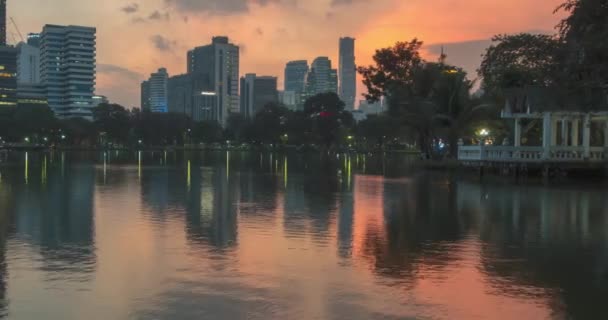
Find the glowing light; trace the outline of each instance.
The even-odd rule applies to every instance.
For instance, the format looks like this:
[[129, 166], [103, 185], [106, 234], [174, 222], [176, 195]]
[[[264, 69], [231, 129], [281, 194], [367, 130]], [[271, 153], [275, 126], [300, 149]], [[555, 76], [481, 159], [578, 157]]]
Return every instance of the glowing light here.
[[214, 92], [204, 91], [200, 93], [202, 94], [200, 95], [207, 96], [216, 96], [216, 93]]
[[190, 190], [191, 184], [191, 162], [192, 161], [188, 160], [187, 167], [187, 185], [189, 190]]

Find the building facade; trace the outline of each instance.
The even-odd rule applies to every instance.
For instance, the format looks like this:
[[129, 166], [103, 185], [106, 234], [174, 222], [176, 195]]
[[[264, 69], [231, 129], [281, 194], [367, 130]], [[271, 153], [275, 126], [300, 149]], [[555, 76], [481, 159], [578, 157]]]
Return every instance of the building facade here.
[[41, 34], [39, 33], [28, 33], [27, 38], [27, 44], [37, 48], [40, 48]]
[[38, 84], [41, 82], [40, 77], [40, 48], [21, 42], [17, 47], [18, 51], [17, 68], [17, 81], [19, 85], [24, 84], [30, 84], [28, 85]]
[[152, 73], [148, 81], [149, 85], [149, 101], [150, 105], [149, 109], [151, 112], [166, 113], [168, 112], [168, 71], [164, 68], [160, 68], [156, 73]]
[[91, 27], [73, 26], [45, 25], [40, 37], [40, 50], [41, 82], [46, 86], [48, 103], [58, 117], [63, 118], [81, 117], [87, 119], [92, 119], [93, 97], [95, 91], [96, 69], [96, 29]]
[[292, 91], [280, 91], [279, 94], [279, 102], [286, 106], [289, 110], [294, 111], [298, 110], [298, 101], [297, 97], [298, 95], [296, 92]]
[[17, 59], [18, 51], [15, 47], [0, 46], [0, 108], [9, 107], [16, 107], [17, 103]]
[[285, 71], [285, 80], [284, 91], [301, 92], [304, 90], [306, 78], [307, 74], [309, 70], [308, 62], [305, 60], [298, 60], [296, 61], [291, 61], [286, 64]]
[[241, 92], [240, 99], [241, 97], [240, 105], [241, 109], [240, 112], [247, 118], [254, 118], [257, 113], [268, 103], [277, 103], [278, 101], [277, 78], [269, 76], [258, 76], [255, 74], [247, 74], [241, 78]]
[[339, 96], [344, 102], [347, 110], [354, 110], [356, 97], [356, 74], [357, 76], [355, 58], [355, 38], [346, 37], [344, 38], [340, 38], [339, 47]]
[[239, 103], [239, 47], [229, 42], [228, 37], [213, 37], [211, 44], [195, 48], [189, 51], [187, 55], [187, 69], [189, 74], [197, 74], [198, 77], [207, 78], [212, 90], [204, 92], [211, 92], [215, 94], [217, 105], [215, 109], [216, 113], [215, 118], [220, 124], [225, 125], [230, 112], [240, 112]]
[[6, 4], [7, 0], [0, 0], [0, 46], [5, 46], [7, 45], [7, 41], [6, 34], [7, 34], [6, 29], [6, 21], [7, 13]]
[[140, 88], [140, 106], [141, 110], [149, 111], [150, 109], [150, 82], [147, 80], [145, 80], [141, 83]]
[[314, 60], [312, 64], [306, 80], [305, 93], [303, 96], [303, 102], [308, 98], [318, 94], [332, 92], [337, 93], [338, 82], [337, 75], [337, 70], [332, 68], [331, 60], [327, 57], [319, 57]]
[[188, 74], [174, 76], [169, 78], [168, 83], [168, 112], [184, 114], [191, 116], [192, 114], [192, 106], [194, 94], [192, 76]]

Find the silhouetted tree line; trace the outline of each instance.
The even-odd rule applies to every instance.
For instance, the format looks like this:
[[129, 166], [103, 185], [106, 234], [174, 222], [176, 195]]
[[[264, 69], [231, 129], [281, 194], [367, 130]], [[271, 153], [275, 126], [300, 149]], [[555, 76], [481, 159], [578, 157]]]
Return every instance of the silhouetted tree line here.
[[324, 93], [312, 97], [307, 100], [302, 111], [291, 111], [281, 104], [271, 103], [264, 106], [252, 119], [248, 119], [237, 113], [230, 115], [224, 128], [216, 121], [196, 122], [183, 114], [171, 113], [154, 113], [137, 109], [128, 110], [117, 104], [103, 104], [93, 109], [91, 122], [81, 118], [58, 119], [48, 106], [34, 105], [21, 105], [0, 115], [0, 136], [6, 142], [52, 145], [109, 147], [177, 146], [221, 143], [261, 145], [270, 145], [315, 146], [320, 149], [329, 149], [347, 145], [354, 146], [358, 143], [355, 135], [362, 137], [361, 141], [369, 140], [382, 143], [376, 136], [378, 132], [382, 132], [385, 138], [393, 133], [385, 130], [385, 122], [388, 118], [378, 117], [371, 121], [365, 121], [357, 126], [351, 113], [344, 109], [345, 105], [335, 93]]

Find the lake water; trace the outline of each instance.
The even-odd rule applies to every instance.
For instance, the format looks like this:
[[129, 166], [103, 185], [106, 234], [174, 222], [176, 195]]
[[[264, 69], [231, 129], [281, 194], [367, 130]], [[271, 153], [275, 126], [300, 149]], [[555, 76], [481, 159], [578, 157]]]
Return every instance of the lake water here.
[[0, 308], [2, 316], [11, 319], [507, 319], [608, 319], [608, 194], [604, 185], [565, 182], [553, 187], [539, 183], [493, 182], [438, 172], [426, 172], [410, 166], [406, 158], [350, 156], [331, 157], [227, 152], [207, 153], [0, 153]]

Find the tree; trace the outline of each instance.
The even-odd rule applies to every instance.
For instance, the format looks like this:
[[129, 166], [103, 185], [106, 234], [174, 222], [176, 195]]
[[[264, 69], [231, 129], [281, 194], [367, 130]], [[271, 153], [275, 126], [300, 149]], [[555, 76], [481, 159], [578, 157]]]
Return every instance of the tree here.
[[307, 99], [304, 105], [304, 114], [310, 118], [312, 123], [312, 131], [326, 148], [330, 148], [332, 144], [336, 143], [341, 134], [344, 129], [352, 127], [354, 123], [353, 115], [344, 110], [345, 102], [341, 101], [337, 94], [333, 92], [328, 92], [315, 95]]
[[382, 97], [392, 94], [395, 90], [409, 89], [413, 88], [414, 73], [422, 66], [423, 62], [420, 53], [420, 49], [424, 43], [415, 38], [409, 42], [398, 42], [392, 47], [377, 50], [373, 58], [375, 65], [371, 65], [367, 67], [359, 67], [358, 72], [364, 77], [363, 82], [367, 88], [368, 92], [365, 97], [371, 102], [379, 101]]
[[415, 39], [410, 42], [399, 42], [393, 47], [377, 50], [374, 59], [377, 65], [373, 66], [358, 68], [370, 93], [367, 98], [372, 101], [385, 96], [389, 106], [389, 116], [399, 119], [399, 125], [409, 127], [415, 130], [420, 148], [424, 154], [432, 155], [437, 151], [434, 147], [441, 139], [450, 146], [451, 155], [455, 156], [458, 138], [471, 123], [487, 109], [488, 105], [477, 105], [471, 98], [470, 93], [473, 83], [467, 79], [466, 74], [462, 69], [445, 64], [445, 56], [437, 63], [424, 61], [420, 56], [419, 51], [423, 43]]
[[13, 127], [12, 125], [13, 135], [17, 135], [19, 139], [25, 136], [33, 136], [34, 140], [41, 140], [45, 137], [50, 138], [52, 131], [56, 129], [58, 125], [57, 120], [53, 112], [47, 105], [31, 104], [20, 104], [14, 111], [12, 119]]
[[501, 90], [508, 88], [522, 88], [529, 85], [552, 86], [559, 83], [560, 60], [563, 53], [563, 46], [561, 41], [553, 36], [538, 34], [521, 33], [514, 35], [497, 35], [492, 39], [493, 43], [484, 54], [478, 74], [483, 80], [482, 87], [487, 94], [495, 94], [500, 95]]
[[131, 121], [129, 113], [125, 108], [117, 104], [103, 104], [93, 109], [93, 114], [94, 124], [99, 133], [104, 133], [107, 140], [109, 142], [124, 144], [128, 143], [129, 134], [131, 127]]
[[567, 0], [557, 8], [556, 12], [562, 10], [570, 14], [557, 25], [561, 41], [565, 42], [568, 50], [565, 65], [567, 73], [574, 76], [571, 80], [574, 87], [598, 87], [608, 85], [608, 43], [605, 39], [608, 39], [608, 2], [604, 0]]
[[248, 119], [243, 115], [239, 113], [230, 113], [227, 120], [226, 131], [226, 137], [231, 140], [242, 141], [246, 140], [247, 131], [250, 125]]
[[193, 133], [193, 137], [196, 142], [209, 143], [215, 143], [219, 142], [223, 140], [223, 130], [220, 124], [216, 121], [202, 121], [194, 125]]
[[91, 122], [83, 118], [69, 118], [60, 121], [60, 125], [63, 133], [66, 137], [65, 141], [78, 146], [88, 146], [94, 143], [96, 136], [95, 129]]
[[288, 113], [288, 109], [282, 105], [277, 103], [268, 103], [256, 114], [251, 127], [251, 134], [254, 141], [265, 143], [277, 143], [281, 141], [281, 137], [286, 133], [285, 130], [286, 116]]

